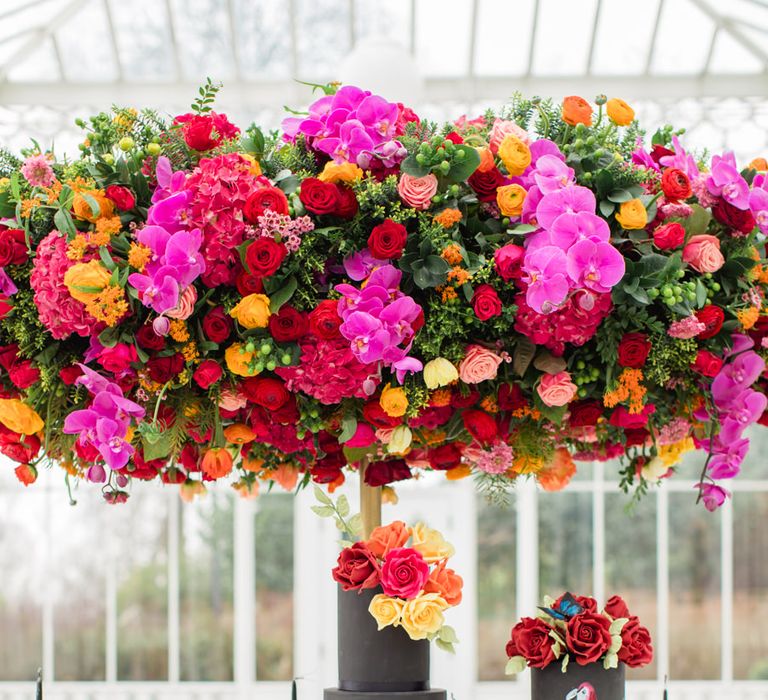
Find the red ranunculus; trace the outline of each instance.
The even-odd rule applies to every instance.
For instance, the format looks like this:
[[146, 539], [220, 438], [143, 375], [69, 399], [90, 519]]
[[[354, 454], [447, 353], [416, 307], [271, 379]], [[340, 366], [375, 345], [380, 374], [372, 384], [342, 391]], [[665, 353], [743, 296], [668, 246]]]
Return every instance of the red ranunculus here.
[[0, 267], [4, 267], [10, 265], [20, 265], [25, 263], [28, 258], [28, 252], [25, 233], [22, 229], [2, 229], [0, 232]]
[[[468, 392], [464, 393], [459, 388], [455, 388], [451, 395], [450, 405], [455, 408], [468, 408], [473, 406], [480, 400], [480, 392], [475, 388], [470, 388]], [[461, 388], [466, 390], [466, 384]]]
[[752, 213], [749, 209], [742, 210], [735, 207], [724, 200], [719, 199], [712, 208], [712, 214], [716, 220], [731, 229], [746, 235], [752, 231], [756, 225], [756, 221]]
[[37, 470], [33, 465], [24, 463], [26, 464], [21, 464], [15, 468], [14, 472], [19, 482], [27, 486], [33, 483], [37, 480], [38, 474]]
[[412, 475], [411, 471], [405, 461], [400, 459], [374, 462], [369, 465], [365, 472], [364, 480], [366, 484], [373, 487], [382, 486], [395, 482], [410, 479]]
[[349, 187], [337, 183], [338, 201], [334, 214], [346, 220], [352, 219], [357, 214], [359, 207], [354, 191]]
[[8, 371], [9, 377], [15, 387], [22, 390], [28, 388], [38, 382], [40, 378], [40, 370], [32, 366], [32, 361], [28, 359], [13, 364]]
[[132, 191], [127, 187], [113, 184], [108, 186], [105, 191], [105, 196], [112, 201], [117, 209], [121, 211], [127, 211], [133, 209], [136, 203], [136, 199]]
[[68, 386], [72, 386], [78, 377], [82, 376], [83, 372], [79, 366], [75, 365], [71, 365], [62, 368], [59, 372], [59, 376], [63, 383]]
[[542, 620], [537, 618], [524, 617], [512, 629], [510, 642], [507, 646], [507, 654], [523, 656], [531, 667], [542, 669], [546, 667], [555, 660], [553, 648], [555, 641], [550, 634], [552, 627]]
[[402, 423], [402, 418], [389, 416], [384, 410], [378, 400], [372, 400], [363, 405], [363, 416], [367, 422], [376, 428], [394, 428]]
[[309, 212], [319, 215], [335, 214], [339, 206], [339, 190], [334, 183], [327, 183], [315, 178], [307, 178], [302, 181], [299, 196], [300, 200]]
[[466, 429], [476, 441], [482, 444], [487, 444], [493, 441], [498, 435], [498, 428], [496, 422], [493, 417], [484, 411], [473, 409], [469, 409], [462, 412], [462, 420]]
[[243, 270], [236, 276], [235, 284], [239, 293], [243, 296], [256, 293], [263, 293], [264, 289], [262, 279], [258, 275], [249, 274]]
[[672, 222], [657, 227], [653, 232], [653, 239], [655, 246], [662, 250], [669, 250], [680, 247], [684, 242], [686, 233], [684, 228], [679, 222]]
[[690, 181], [686, 173], [679, 169], [675, 168], [667, 168], [663, 171], [661, 184], [662, 190], [666, 198], [671, 201], [675, 201], [684, 200], [691, 196], [692, 192]]
[[5, 346], [0, 346], [0, 367], [8, 371], [18, 358], [19, 348], [18, 344], [13, 343]]
[[399, 259], [401, 256], [407, 240], [407, 231], [404, 225], [395, 222], [390, 219], [385, 219], [382, 223], [373, 228], [368, 239], [368, 245], [374, 257], [380, 260]]
[[618, 657], [621, 662], [632, 668], [644, 666], [652, 662], [653, 658], [653, 652], [651, 636], [647, 628], [640, 625], [639, 620], [636, 616], [632, 616], [621, 630], [622, 645], [618, 652]]
[[7, 296], [0, 294], [0, 320], [6, 317], [14, 307], [10, 300]]
[[628, 618], [630, 615], [628, 607], [626, 603], [621, 596], [615, 595], [608, 599], [605, 605], [604, 611], [614, 619], [624, 618]]
[[307, 333], [309, 325], [306, 316], [301, 312], [289, 305], [283, 305], [280, 309], [277, 314], [272, 314], [269, 319], [269, 330], [273, 338], [279, 342], [290, 342], [298, 340]]
[[213, 112], [205, 115], [196, 115], [189, 113], [175, 118], [175, 123], [182, 124], [182, 132], [185, 142], [191, 149], [199, 151], [207, 151], [219, 146], [224, 138], [230, 139], [239, 134], [239, 129], [228, 121], [226, 115]]
[[364, 542], [358, 542], [349, 547], [344, 549], [339, 555], [336, 566], [332, 571], [333, 580], [340, 584], [344, 591], [370, 589], [379, 585], [381, 572], [377, 559]]
[[278, 410], [288, 402], [290, 395], [283, 382], [277, 379], [269, 377], [252, 377], [244, 380], [241, 385], [242, 391], [249, 401], [269, 410], [274, 411]]
[[525, 251], [523, 247], [513, 244], [507, 244], [497, 249], [494, 254], [495, 268], [498, 275], [508, 282], [522, 276], [521, 266]]
[[642, 333], [627, 333], [623, 337], [618, 346], [618, 364], [623, 367], [634, 368], [640, 368], [644, 366], [651, 348], [651, 343], [646, 335]]
[[443, 137], [455, 144], [461, 144], [464, 142], [462, 136], [455, 131], [451, 131]]
[[566, 646], [572, 656], [580, 666], [587, 665], [595, 662], [605, 655], [610, 647], [612, 640], [610, 632], [610, 621], [604, 616], [590, 611], [586, 611], [570, 619], [567, 624], [566, 631]]
[[694, 312], [698, 321], [706, 326], [705, 330], [699, 333], [697, 337], [702, 340], [711, 338], [717, 335], [721, 330], [724, 320], [724, 312], [720, 307], [713, 305], [706, 305], [701, 309]]
[[211, 359], [206, 359], [198, 366], [193, 375], [193, 379], [203, 390], [207, 389], [219, 380], [223, 374], [223, 370], [219, 363]]
[[271, 210], [279, 214], [289, 215], [289, 206], [287, 198], [283, 191], [276, 187], [268, 186], [259, 189], [249, 196], [244, 206], [243, 213], [246, 219], [254, 225], [258, 223], [258, 217], [262, 216], [267, 209]]
[[207, 313], [202, 322], [202, 330], [207, 339], [216, 343], [222, 343], [228, 339], [232, 331], [233, 323], [231, 319], [225, 312], [223, 306], [216, 306]]
[[138, 362], [138, 355], [135, 346], [124, 343], [118, 343], [114, 346], [105, 348], [99, 354], [97, 361], [106, 371], [116, 374], [120, 373], [128, 369], [132, 363]]
[[504, 177], [496, 166], [484, 172], [477, 170], [468, 178], [467, 182], [476, 193], [478, 200], [485, 202], [495, 202], [497, 194], [497, 189], [505, 183]]
[[597, 425], [598, 420], [603, 414], [603, 408], [602, 403], [595, 400], [584, 400], [571, 403], [568, 408], [570, 414], [569, 423], [571, 427], [589, 427]]
[[150, 378], [154, 381], [160, 384], [164, 384], [174, 378], [183, 370], [185, 362], [181, 353], [174, 353], [173, 355], [162, 357], [154, 357], [149, 359], [147, 363], [147, 367]]
[[707, 377], [715, 377], [723, 366], [723, 359], [704, 349], [700, 349], [695, 360], [691, 365], [692, 369]]
[[283, 244], [275, 241], [274, 239], [266, 237], [260, 237], [255, 240], [247, 247], [245, 257], [246, 263], [251, 274], [262, 278], [270, 276], [277, 271], [285, 258], [287, 254], [287, 250]]
[[454, 443], [450, 443], [429, 450], [427, 455], [431, 468], [435, 470], [449, 470], [460, 465], [461, 461], [462, 453], [461, 449]]
[[337, 310], [338, 302], [334, 300], [323, 300], [309, 315], [309, 327], [311, 332], [316, 336], [323, 339], [332, 339], [339, 336], [339, 328], [342, 322]]
[[0, 442], [0, 453], [17, 462], [28, 462], [34, 459], [39, 453], [41, 446], [41, 440], [35, 435], [30, 435], [22, 436], [13, 432], [8, 430], [3, 425], [3, 438]]
[[489, 284], [482, 284], [475, 288], [473, 297], [471, 302], [476, 316], [479, 320], [484, 321], [488, 320], [493, 317], [501, 315], [502, 311], [502, 303], [496, 291]]

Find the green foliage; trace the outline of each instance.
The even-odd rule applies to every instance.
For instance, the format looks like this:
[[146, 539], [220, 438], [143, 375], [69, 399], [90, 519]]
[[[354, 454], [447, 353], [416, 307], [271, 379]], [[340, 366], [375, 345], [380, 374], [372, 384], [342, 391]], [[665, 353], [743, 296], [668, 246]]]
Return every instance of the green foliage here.
[[465, 353], [465, 348], [470, 336], [470, 327], [468, 322], [474, 313], [457, 299], [443, 303], [439, 298], [431, 297], [425, 310], [425, 325], [416, 337], [414, 345], [414, 351], [418, 356], [429, 357], [444, 357], [455, 363], [461, 362]]
[[213, 82], [210, 77], [207, 77], [205, 84], [198, 89], [198, 98], [191, 104], [191, 111], [199, 115], [203, 115], [209, 113], [212, 109], [217, 93], [222, 89], [222, 84]]
[[644, 373], [647, 380], [661, 386], [665, 385], [673, 375], [678, 376], [690, 372], [689, 368], [696, 358], [698, 346], [695, 339], [681, 339], [673, 338], [665, 333], [656, 333], [651, 338], [652, 347], [644, 369]]

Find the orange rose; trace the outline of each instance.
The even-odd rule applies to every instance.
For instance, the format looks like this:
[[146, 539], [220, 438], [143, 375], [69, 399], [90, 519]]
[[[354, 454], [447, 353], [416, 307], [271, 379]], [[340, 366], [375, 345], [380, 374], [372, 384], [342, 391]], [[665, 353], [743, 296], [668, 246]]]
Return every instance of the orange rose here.
[[563, 121], [572, 126], [579, 124], [583, 124], [586, 126], [592, 126], [592, 107], [586, 100], [578, 96], [569, 96], [564, 98], [562, 108], [562, 117]]
[[434, 568], [430, 575], [428, 580], [424, 587], [425, 593], [436, 593], [440, 596], [451, 606], [458, 605], [462, 599], [462, 595], [463, 579], [454, 570], [446, 568], [446, 561], [444, 560]]
[[495, 166], [494, 156], [489, 147], [476, 148], [480, 156], [480, 164], [477, 169], [480, 172], [486, 172], [492, 170]]
[[367, 542], [368, 549], [378, 558], [383, 558], [392, 549], [403, 547], [410, 537], [410, 529], [401, 521], [395, 521], [388, 525], [375, 528]]
[[576, 467], [573, 458], [566, 448], [558, 448], [555, 452], [552, 461], [541, 471], [537, 475], [537, 479], [542, 488], [546, 491], [552, 492], [561, 490], [567, 486], [573, 476], [576, 472]]

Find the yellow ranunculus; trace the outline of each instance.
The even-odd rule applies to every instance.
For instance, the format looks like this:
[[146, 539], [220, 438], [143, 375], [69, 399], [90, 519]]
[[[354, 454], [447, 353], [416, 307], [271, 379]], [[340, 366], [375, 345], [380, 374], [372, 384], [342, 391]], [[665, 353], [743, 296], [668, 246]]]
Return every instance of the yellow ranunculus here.
[[643, 229], [647, 224], [647, 212], [645, 207], [640, 199], [634, 199], [621, 203], [619, 212], [616, 216], [616, 219], [623, 229], [628, 230]]
[[498, 150], [498, 154], [510, 176], [517, 176], [522, 174], [531, 162], [531, 153], [529, 148], [526, 143], [516, 136], [512, 134], [507, 134], [500, 143]]
[[245, 377], [250, 377], [259, 374], [255, 369], [251, 368], [250, 364], [254, 357], [254, 353], [246, 351], [241, 353], [240, 351], [242, 346], [240, 343], [235, 343], [225, 350], [225, 361], [228, 369], [234, 374]]
[[241, 153], [240, 155], [243, 159], [247, 160], [250, 164], [249, 173], [257, 177], [262, 174], [262, 170], [259, 162], [253, 155], [245, 153]]
[[325, 164], [323, 171], [318, 175], [318, 179], [324, 182], [334, 183], [343, 182], [348, 184], [352, 184], [363, 177], [363, 170], [353, 162], [336, 163], [332, 160]]
[[67, 270], [64, 277], [64, 282], [71, 297], [83, 303], [88, 303], [109, 284], [112, 275], [99, 260], [92, 260], [86, 263], [77, 263]]
[[228, 313], [234, 318], [246, 329], [263, 328], [267, 327], [271, 313], [270, 310], [270, 300], [266, 295], [254, 293], [246, 296]]
[[391, 454], [405, 454], [409, 449], [412, 442], [412, 433], [409, 427], [405, 425], [401, 425], [394, 428], [390, 440], [387, 444], [387, 451]]
[[432, 563], [451, 557], [455, 552], [455, 548], [445, 540], [442, 534], [438, 531], [428, 527], [422, 523], [417, 523], [412, 529], [412, 547], [422, 554], [425, 561]]
[[443, 611], [449, 607], [446, 601], [436, 593], [422, 593], [415, 598], [406, 602], [403, 607], [400, 622], [403, 628], [412, 640], [421, 640], [439, 632], [444, 623]]
[[31, 435], [37, 433], [42, 430], [44, 426], [44, 422], [34, 409], [29, 406], [19, 399], [0, 399], [0, 421], [5, 427], [14, 432], [25, 435]]
[[381, 396], [379, 401], [382, 408], [389, 417], [399, 417], [404, 415], [408, 407], [408, 400], [403, 388], [399, 387], [394, 387], [387, 385], [382, 391]]
[[458, 372], [455, 366], [450, 361], [443, 357], [439, 357], [426, 363], [423, 370], [423, 376], [426, 387], [432, 390], [440, 387], [447, 386], [458, 379]]
[[[74, 194], [72, 207], [75, 217], [84, 220], [94, 223], [101, 218], [109, 218], [113, 216], [114, 208], [113, 202], [105, 196], [103, 192], [99, 190], [92, 190]], [[98, 205], [99, 209], [98, 215], [94, 215], [90, 205], [83, 195], [87, 195], [93, 199]]]
[[632, 123], [635, 117], [635, 113], [631, 106], [623, 100], [616, 98], [612, 98], [606, 102], [606, 109], [608, 117], [618, 126], [627, 126]]
[[400, 623], [402, 613], [404, 605], [404, 601], [381, 594], [376, 594], [369, 605], [369, 613], [373, 616], [377, 623], [379, 632], [387, 626], [392, 626], [397, 627]]
[[499, 209], [504, 216], [520, 216], [527, 193], [523, 187], [517, 184], [510, 184], [498, 188], [496, 198]]

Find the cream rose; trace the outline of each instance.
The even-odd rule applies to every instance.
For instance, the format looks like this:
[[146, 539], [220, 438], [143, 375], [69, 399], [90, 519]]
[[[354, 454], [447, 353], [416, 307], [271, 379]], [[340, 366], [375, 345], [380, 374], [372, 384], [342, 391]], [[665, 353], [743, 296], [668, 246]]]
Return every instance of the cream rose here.
[[397, 627], [400, 623], [404, 605], [404, 601], [381, 594], [377, 594], [371, 601], [369, 608], [369, 613], [373, 616], [377, 623], [379, 632], [387, 626], [392, 626]]
[[712, 273], [717, 271], [723, 266], [725, 261], [720, 249], [720, 243], [719, 239], [712, 235], [706, 234], [692, 236], [687, 244], [684, 248], [682, 257], [683, 261], [689, 264], [692, 268], [701, 273]]
[[404, 173], [400, 177], [398, 185], [398, 193], [405, 203], [416, 209], [425, 210], [430, 207], [432, 197], [437, 193], [438, 182], [436, 177], [431, 173], [423, 177], [417, 178]]
[[497, 376], [498, 368], [502, 361], [501, 357], [490, 350], [478, 345], [469, 345], [465, 357], [460, 364], [459, 369], [459, 376], [462, 381], [469, 384], [474, 384], [493, 379]]
[[562, 371], [555, 374], [545, 374], [540, 381], [537, 391], [544, 404], [551, 407], [558, 407], [567, 405], [573, 399], [577, 392], [577, 387], [571, 380], [571, 375], [566, 371]]
[[416, 640], [425, 639], [439, 631], [444, 623], [443, 611], [449, 607], [446, 601], [436, 593], [422, 593], [415, 598], [406, 602], [402, 610], [400, 623], [411, 639]]
[[417, 523], [412, 529], [412, 547], [421, 554], [425, 561], [432, 563], [449, 558], [454, 555], [455, 549], [452, 544], [448, 543], [440, 532], [428, 527], [422, 523]]

